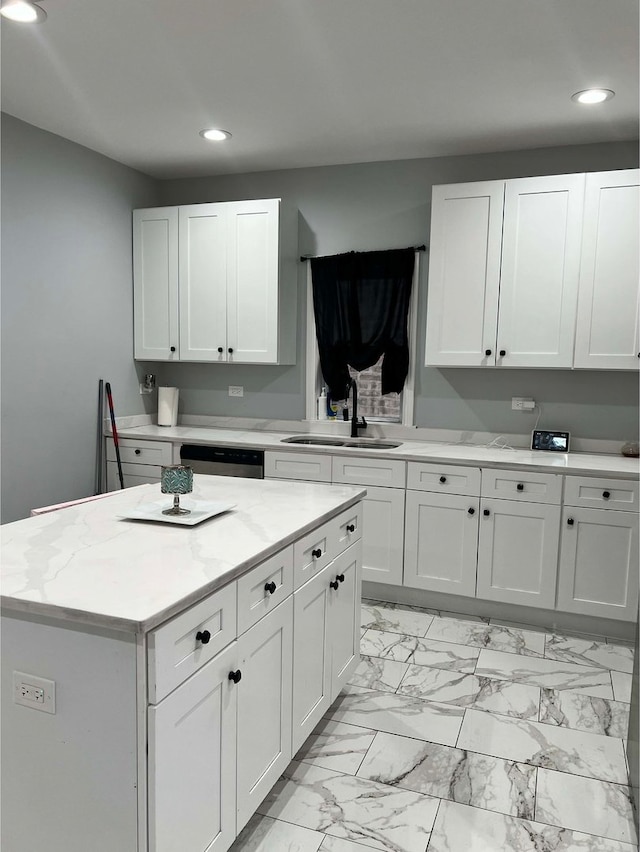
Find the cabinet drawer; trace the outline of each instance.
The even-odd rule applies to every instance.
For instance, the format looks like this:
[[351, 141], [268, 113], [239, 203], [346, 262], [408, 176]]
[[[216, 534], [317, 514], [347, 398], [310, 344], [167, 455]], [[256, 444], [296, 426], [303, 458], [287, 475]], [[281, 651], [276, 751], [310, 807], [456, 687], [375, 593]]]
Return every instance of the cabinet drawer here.
[[[120, 458], [122, 463], [126, 462], [147, 465], [172, 465], [172, 446], [171, 442], [151, 441], [136, 441], [132, 439], [119, 439]], [[107, 461], [116, 461], [115, 447], [112, 438], [107, 438], [106, 449], [106, 455]]]
[[480, 491], [480, 468], [441, 464], [424, 463], [409, 463], [407, 474], [407, 489], [464, 495], [478, 496]]
[[241, 635], [293, 592], [293, 544], [283, 551], [270, 558], [237, 580], [238, 606], [238, 635]]
[[398, 460], [333, 457], [332, 470], [332, 482], [337, 483], [401, 488], [405, 488], [406, 472], [405, 462]]
[[287, 453], [265, 452], [264, 465], [265, 478], [275, 478], [327, 482], [331, 482], [331, 456], [318, 455], [303, 453]]
[[335, 545], [334, 556], [336, 556], [352, 544], [361, 539], [362, 535], [362, 509], [360, 504], [344, 512], [333, 521], [334, 527], [334, 541]]
[[561, 475], [505, 470], [482, 469], [482, 488], [481, 493], [483, 497], [491, 497], [539, 503], [559, 504], [561, 500], [562, 479]]
[[608, 479], [597, 477], [566, 477], [564, 503], [568, 505], [580, 507], [603, 508], [608, 508], [626, 511], [637, 511], [639, 503], [639, 486], [638, 482], [624, 480]]
[[[236, 607], [237, 591], [235, 582], [223, 588], [155, 630], [150, 632], [148, 642], [148, 663], [149, 703], [155, 704], [211, 659], [228, 644], [236, 638]], [[196, 639], [198, 633], [205, 634]]]
[[332, 561], [335, 557], [337, 549], [336, 542], [336, 519], [323, 525], [294, 543], [294, 588], [296, 589], [300, 587]]
[[[122, 463], [122, 469], [124, 485], [125, 488], [132, 487], [143, 484], [154, 483], [159, 483], [161, 479], [161, 466], [126, 463]], [[117, 463], [109, 460], [106, 465], [107, 479], [107, 491], [111, 491], [120, 489], [120, 484], [118, 472]]]

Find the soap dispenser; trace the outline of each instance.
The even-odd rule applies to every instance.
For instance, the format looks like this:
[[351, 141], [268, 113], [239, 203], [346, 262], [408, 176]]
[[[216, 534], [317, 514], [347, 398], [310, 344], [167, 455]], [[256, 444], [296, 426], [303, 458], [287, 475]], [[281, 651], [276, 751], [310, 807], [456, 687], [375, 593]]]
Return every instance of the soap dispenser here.
[[327, 387], [323, 386], [317, 401], [317, 420], [327, 420], [327, 397], [326, 388]]

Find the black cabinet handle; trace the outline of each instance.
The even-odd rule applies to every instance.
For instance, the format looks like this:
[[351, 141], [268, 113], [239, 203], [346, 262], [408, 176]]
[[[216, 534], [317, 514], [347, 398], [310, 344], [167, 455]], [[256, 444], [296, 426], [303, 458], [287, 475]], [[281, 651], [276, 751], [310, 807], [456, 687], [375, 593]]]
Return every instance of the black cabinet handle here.
[[271, 595], [275, 593], [276, 589], [276, 585], [274, 581], [272, 581], [265, 584], [265, 591], [266, 591]]
[[610, 491], [605, 490], [604, 492], [603, 490], [602, 497], [605, 499], [609, 499], [611, 495], [610, 492]]
[[233, 671], [229, 672], [228, 679], [232, 681], [235, 685], [236, 684], [240, 681], [242, 676], [240, 670], [236, 670], [238, 671]]
[[345, 579], [345, 578], [344, 574], [338, 574], [337, 576], [336, 574], [336, 579], [339, 583], [343, 583]]
[[234, 348], [228, 348], [228, 353], [231, 354], [232, 354], [234, 350], [232, 349]]
[[337, 591], [339, 585], [337, 581], [331, 581], [329, 585], [331, 586], [329, 587]]
[[346, 527], [346, 531], [350, 533], [353, 533], [355, 530], [355, 525], [353, 524], [347, 524]]
[[440, 476], [439, 481], [444, 484], [447, 480], [446, 476]]
[[468, 514], [472, 516], [473, 515], [475, 514], [475, 509], [473, 508], [469, 508], [468, 510]]
[[503, 357], [506, 355], [506, 350], [502, 349], [499, 352], [500, 356]]
[[524, 489], [524, 487], [523, 483], [518, 483], [516, 487], [517, 487], [517, 491], [522, 492]]
[[140, 455], [141, 454], [141, 450], [139, 449], [135, 449], [135, 451], [134, 451], [136, 455]]
[[490, 515], [490, 510], [486, 509], [484, 509], [483, 512], [483, 514], [485, 517]]
[[170, 349], [171, 352], [175, 352], [176, 351], [176, 347], [175, 346], [171, 346]]
[[320, 558], [322, 556], [322, 552], [320, 548], [316, 549], [313, 549], [311, 552], [312, 557], [316, 558]]
[[223, 347], [218, 347], [217, 349], [218, 353], [222, 353], [223, 351]]
[[488, 356], [490, 356], [492, 354], [492, 350], [490, 349], [486, 349], [485, 351], [485, 355]]
[[567, 523], [569, 526], [573, 526], [574, 524], [574, 519], [570, 517], [570, 518], [567, 519]]
[[211, 633], [207, 629], [203, 631], [198, 631], [196, 634], [196, 641], [200, 641], [203, 644], [208, 644], [211, 638]]

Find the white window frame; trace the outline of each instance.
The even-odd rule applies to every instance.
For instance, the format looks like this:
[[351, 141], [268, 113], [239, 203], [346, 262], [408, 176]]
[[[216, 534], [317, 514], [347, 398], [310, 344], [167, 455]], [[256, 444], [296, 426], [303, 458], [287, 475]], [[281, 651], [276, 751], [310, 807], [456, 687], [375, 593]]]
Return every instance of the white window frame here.
[[[315, 330], [315, 320], [313, 303], [311, 263], [307, 261], [307, 286], [306, 337], [306, 372], [305, 376], [306, 402], [305, 420], [318, 422], [317, 413], [317, 400], [321, 386], [321, 379], [319, 355]], [[418, 284], [420, 277], [420, 252], [416, 251], [408, 318], [409, 363], [407, 376], [402, 393], [402, 418], [400, 423], [380, 421], [381, 425], [390, 425], [414, 426], [414, 396], [416, 361]]]

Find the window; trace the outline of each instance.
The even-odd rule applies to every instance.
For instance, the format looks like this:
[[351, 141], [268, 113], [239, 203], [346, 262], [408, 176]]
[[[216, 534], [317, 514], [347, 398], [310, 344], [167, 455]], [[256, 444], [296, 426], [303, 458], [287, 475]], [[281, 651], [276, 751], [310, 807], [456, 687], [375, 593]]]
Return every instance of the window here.
[[[358, 405], [359, 413], [365, 416], [367, 420], [401, 424], [407, 426], [413, 426], [416, 334], [417, 328], [417, 307], [420, 252], [417, 252], [415, 262], [408, 322], [409, 350], [409, 369], [402, 394], [393, 394], [381, 395], [380, 370], [381, 361], [372, 367], [358, 374], [350, 368], [350, 373], [356, 377], [358, 382]], [[307, 263], [306, 384], [306, 420], [317, 421], [317, 398], [324, 383], [320, 370], [313, 305], [311, 266]]]

